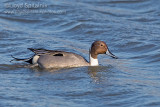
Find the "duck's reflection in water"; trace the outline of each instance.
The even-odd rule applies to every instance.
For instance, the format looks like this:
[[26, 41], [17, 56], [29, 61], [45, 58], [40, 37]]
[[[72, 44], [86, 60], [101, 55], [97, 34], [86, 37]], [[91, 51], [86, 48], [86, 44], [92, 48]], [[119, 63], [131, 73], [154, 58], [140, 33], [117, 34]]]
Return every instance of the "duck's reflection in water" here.
[[109, 77], [110, 73], [111, 72], [109, 72], [112, 67], [110, 66], [96, 66], [92, 67], [88, 67], [88, 73], [95, 83], [99, 83], [97, 84], [104, 82], [102, 81], [107, 81], [105, 80]]

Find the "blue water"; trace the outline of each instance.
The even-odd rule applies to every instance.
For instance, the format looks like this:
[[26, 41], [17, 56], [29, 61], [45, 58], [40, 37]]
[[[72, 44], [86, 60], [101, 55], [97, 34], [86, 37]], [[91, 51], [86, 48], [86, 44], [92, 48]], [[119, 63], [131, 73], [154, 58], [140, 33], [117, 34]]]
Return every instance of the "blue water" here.
[[[31, 106], [36, 107], [160, 107], [160, 102], [160, 43], [160, 0], [84, 0], [78, 1], [70, 0], [64, 1], [66, 0], [27, 0], [29, 1], [21, 0], [1, 0], [0, 3], [0, 79], [0, 107], [7, 107], [11, 106], [16, 107], [27, 107]], [[10, 62], [12, 59], [11, 55], [22, 58], [30, 57], [33, 53], [26, 49], [29, 48], [35, 48], [56, 49], [73, 52], [81, 55], [88, 60], [88, 53], [91, 43], [96, 40], [102, 40], [106, 42], [111, 52], [120, 58], [118, 59], [113, 59], [104, 55], [98, 56], [99, 60], [100, 66], [96, 67], [85, 67], [56, 69], [41, 69], [37, 67], [29, 67], [26, 63], [20, 62]]]

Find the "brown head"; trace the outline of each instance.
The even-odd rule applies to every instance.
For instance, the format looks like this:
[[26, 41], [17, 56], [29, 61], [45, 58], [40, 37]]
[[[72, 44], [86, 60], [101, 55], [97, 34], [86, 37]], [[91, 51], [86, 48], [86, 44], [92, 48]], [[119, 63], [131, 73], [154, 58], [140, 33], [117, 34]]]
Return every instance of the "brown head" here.
[[118, 58], [110, 52], [106, 43], [102, 41], [96, 41], [92, 43], [90, 53], [92, 58], [97, 59], [98, 54], [106, 54], [114, 58]]

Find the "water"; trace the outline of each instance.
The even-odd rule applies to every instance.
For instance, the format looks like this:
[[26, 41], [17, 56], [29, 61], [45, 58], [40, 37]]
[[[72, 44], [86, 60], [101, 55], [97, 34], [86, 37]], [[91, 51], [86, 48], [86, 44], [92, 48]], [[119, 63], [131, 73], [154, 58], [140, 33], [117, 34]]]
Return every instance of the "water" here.
[[[33, 106], [38, 107], [110, 107], [120, 106], [125, 107], [131, 106], [132, 107], [160, 107], [160, 95], [159, 91], [160, 87], [160, 35], [160, 0], [105, 0], [83, 0], [79, 1], [69, 0], [68, 1], [58, 0], [53, 1], [49, 0], [30, 0], [26, 1], [22, 0], [0, 0], [0, 6], [0, 70], [0, 107], [6, 107], [10, 106], [23, 107]], [[27, 67], [26, 63], [10, 62], [12, 56], [24, 58], [34, 55], [26, 48], [40, 48], [65, 50], [77, 53], [83, 56], [88, 60], [88, 51], [91, 43], [96, 40], [102, 40], [107, 43], [112, 53], [119, 57], [119, 59], [113, 59], [104, 55], [99, 56], [100, 67], [85, 67], [47, 70], [36, 67], [33, 68]]]

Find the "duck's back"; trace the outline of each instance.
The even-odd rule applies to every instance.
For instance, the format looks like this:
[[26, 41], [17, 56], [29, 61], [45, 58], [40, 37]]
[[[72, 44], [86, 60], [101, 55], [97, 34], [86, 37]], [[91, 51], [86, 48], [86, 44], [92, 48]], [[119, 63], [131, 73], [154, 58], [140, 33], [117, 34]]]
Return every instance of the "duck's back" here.
[[41, 55], [38, 60], [38, 65], [42, 68], [53, 68], [68, 67], [72, 67], [85, 66], [89, 66], [89, 63], [81, 56], [80, 55], [68, 52], [60, 52], [60, 53], [52, 55], [51, 54], [47, 55]]

